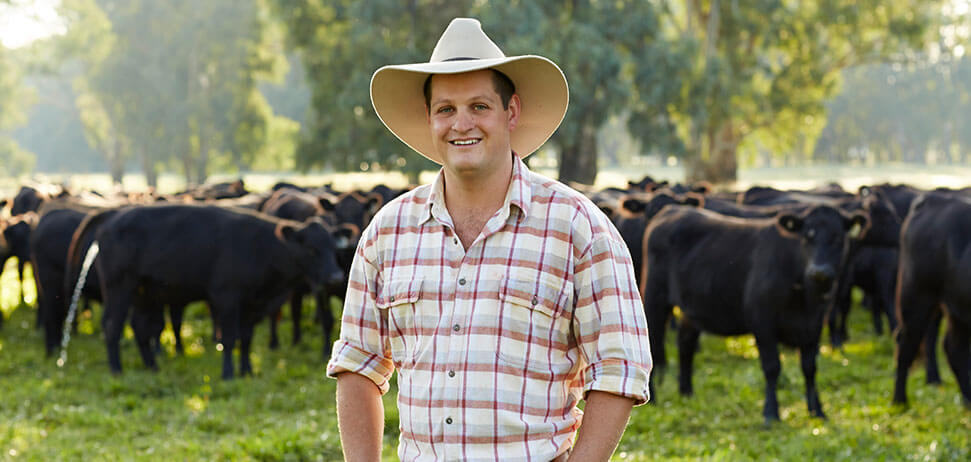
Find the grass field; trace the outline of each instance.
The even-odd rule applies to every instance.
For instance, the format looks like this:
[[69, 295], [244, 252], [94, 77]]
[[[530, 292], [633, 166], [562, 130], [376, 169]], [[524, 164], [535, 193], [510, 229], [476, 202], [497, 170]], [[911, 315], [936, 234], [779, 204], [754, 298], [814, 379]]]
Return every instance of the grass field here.
[[[219, 379], [220, 355], [209, 337], [211, 323], [203, 305], [190, 306], [183, 332], [188, 346], [185, 357], [175, 357], [172, 335], [166, 331], [159, 373], [148, 372], [141, 364], [129, 331], [122, 345], [124, 373], [116, 377], [109, 373], [97, 320], [101, 311], [96, 307], [94, 317], [83, 315], [79, 333], [72, 337], [67, 364], [61, 368], [43, 354], [42, 333], [34, 328], [35, 310], [31, 304], [19, 305], [13, 262], [9, 262], [0, 282], [0, 304], [6, 318], [0, 337], [0, 460], [58, 461], [63, 460], [249, 460], [264, 461], [341, 460], [334, 405], [335, 383], [324, 376], [320, 335], [312, 329], [301, 346], [268, 350], [267, 322], [259, 324], [253, 349], [255, 376], [226, 382]], [[893, 344], [888, 335], [876, 336], [869, 327], [868, 314], [856, 307], [851, 316], [851, 339], [842, 352], [824, 347], [819, 359], [818, 385], [828, 421], [808, 417], [796, 351], [785, 351], [779, 397], [782, 422], [766, 429], [762, 421], [763, 378], [751, 336], [726, 339], [703, 335], [701, 349], [696, 359], [695, 397], [682, 399], [676, 392], [674, 335], [668, 337], [671, 369], [659, 388], [654, 404], [636, 408], [614, 460], [971, 460], [971, 411], [963, 408], [954, 378], [942, 361], [944, 384], [939, 387], [926, 386], [920, 366], [910, 375], [910, 408], [890, 406], [893, 377]], [[397, 421], [393, 391], [386, 396], [385, 460], [395, 460]], [[290, 326], [284, 322], [281, 339], [287, 346]], [[27, 301], [33, 303], [33, 290], [25, 289]]]

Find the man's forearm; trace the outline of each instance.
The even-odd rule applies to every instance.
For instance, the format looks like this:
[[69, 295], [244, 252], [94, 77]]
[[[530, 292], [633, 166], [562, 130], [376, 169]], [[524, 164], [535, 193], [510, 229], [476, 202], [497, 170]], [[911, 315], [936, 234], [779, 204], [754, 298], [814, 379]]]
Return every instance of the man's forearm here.
[[587, 395], [582, 422], [578, 432], [577, 440], [569, 458], [570, 461], [607, 461], [613, 453], [623, 434], [634, 403], [632, 399], [605, 392], [591, 391]]
[[346, 372], [337, 376], [337, 409], [340, 437], [345, 461], [379, 461], [381, 457], [384, 411], [380, 391], [369, 378], [354, 373]]

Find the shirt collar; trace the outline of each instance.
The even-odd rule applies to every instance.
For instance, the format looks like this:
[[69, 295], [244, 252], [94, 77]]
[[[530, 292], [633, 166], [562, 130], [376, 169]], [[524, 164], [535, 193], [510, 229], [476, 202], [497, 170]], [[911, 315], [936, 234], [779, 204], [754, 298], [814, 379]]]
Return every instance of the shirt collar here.
[[[514, 206], [520, 210], [520, 221], [528, 216], [528, 206], [531, 201], [531, 172], [519, 156], [513, 153], [513, 159], [512, 178], [502, 207], [512, 213], [511, 206]], [[421, 225], [434, 217], [438, 217], [439, 221], [447, 221], [443, 219], [448, 215], [444, 199], [444, 168], [441, 168], [431, 186], [429, 197], [422, 212]]]

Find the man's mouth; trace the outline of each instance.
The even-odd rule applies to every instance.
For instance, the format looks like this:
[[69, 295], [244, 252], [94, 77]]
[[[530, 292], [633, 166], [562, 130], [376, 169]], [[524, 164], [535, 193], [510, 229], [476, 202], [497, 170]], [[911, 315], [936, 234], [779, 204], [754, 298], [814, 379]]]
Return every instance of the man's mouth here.
[[468, 139], [466, 140], [454, 140], [450, 141], [450, 144], [458, 146], [468, 146], [478, 144], [480, 141], [480, 139]]

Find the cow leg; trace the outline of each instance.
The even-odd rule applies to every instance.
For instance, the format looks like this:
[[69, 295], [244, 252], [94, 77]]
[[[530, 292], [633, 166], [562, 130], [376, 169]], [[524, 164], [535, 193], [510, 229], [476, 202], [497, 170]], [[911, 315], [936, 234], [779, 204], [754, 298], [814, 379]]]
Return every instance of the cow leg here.
[[134, 309], [131, 315], [131, 324], [134, 332], [135, 340], [144, 364], [150, 369], [154, 371], [159, 370], [155, 359], [155, 350], [152, 344], [152, 340], [157, 340], [159, 321], [164, 327], [164, 318], [157, 315], [156, 306], [149, 306], [145, 307], [138, 307]]
[[120, 358], [119, 344], [125, 322], [130, 309], [133, 290], [125, 285], [109, 289], [104, 291], [105, 301], [104, 313], [102, 319], [102, 326], [104, 331], [110, 371], [114, 373], [120, 373], [122, 369]]
[[808, 410], [811, 416], [825, 419], [826, 417], [823, 411], [816, 384], [818, 344], [814, 344], [810, 345], [806, 345], [800, 348], [800, 361], [805, 383], [805, 391]]
[[282, 317], [282, 304], [272, 309], [269, 316], [270, 320], [270, 336], [269, 347], [271, 350], [275, 350], [279, 347], [278, 328], [279, 321]]
[[940, 385], [942, 382], [940, 374], [939, 362], [937, 356], [937, 346], [939, 342], [941, 324], [943, 320], [943, 314], [942, 309], [935, 309], [930, 316], [923, 338], [923, 346], [924, 350], [926, 383], [929, 385]]
[[292, 345], [298, 345], [302, 339], [302, 331], [301, 327], [304, 295], [301, 290], [295, 290], [291, 298], [290, 304], [292, 323], [292, 333], [293, 331]]
[[778, 379], [781, 372], [781, 365], [777, 343], [774, 339], [762, 338], [756, 334], [756, 345], [759, 353], [761, 365], [765, 379], [765, 398], [763, 410], [763, 416], [767, 425], [780, 420], [778, 407], [777, 392]]
[[874, 295], [875, 310], [887, 318], [888, 329], [891, 333], [896, 331], [898, 324], [893, 304], [893, 297], [895, 286], [896, 267], [886, 268], [878, 268], [877, 283]]
[[900, 315], [896, 351], [896, 372], [893, 399], [893, 403], [906, 404], [907, 400], [906, 391], [906, 383], [910, 368], [917, 354], [922, 338], [927, 330], [934, 312], [938, 311], [936, 295], [926, 293], [910, 281], [910, 275], [902, 269], [900, 274], [897, 301], [897, 311]]
[[317, 316], [320, 320], [322, 329], [323, 339], [323, 358], [325, 362], [329, 359], [332, 352], [331, 334], [332, 334], [335, 319], [329, 303], [330, 297], [328, 290], [319, 290], [316, 295], [316, 310]]
[[182, 340], [181, 331], [184, 316], [185, 306], [184, 304], [173, 304], [169, 306], [169, 311], [170, 321], [175, 341], [175, 347], [177, 355], [182, 356], [184, 355], [184, 345]]
[[665, 335], [668, 321], [672, 314], [673, 306], [668, 303], [668, 294], [666, 281], [664, 275], [649, 271], [644, 274], [645, 279], [642, 290], [643, 304], [648, 325], [650, 346], [654, 363], [652, 372], [649, 378], [649, 391], [652, 398], [650, 402], [654, 405], [657, 401], [656, 387], [662, 380], [667, 367], [667, 362], [665, 346]]
[[964, 400], [964, 406], [971, 408], [971, 375], [969, 375], [969, 360], [971, 360], [971, 350], [969, 350], [969, 331], [968, 326], [958, 321], [952, 317], [949, 321], [947, 330], [944, 341], [944, 348], [948, 362], [955, 376]]
[[699, 344], [700, 331], [689, 322], [682, 319], [677, 335], [679, 363], [679, 391], [682, 396], [691, 396], [693, 393], [692, 378], [693, 372], [693, 360]]
[[833, 348], [840, 349], [848, 338], [847, 319], [851, 305], [852, 271], [848, 268], [843, 271], [838, 280], [832, 303], [830, 307], [828, 319], [828, 324], [830, 336], [830, 343]]
[[253, 375], [250, 354], [254, 328], [254, 323], [247, 321], [248, 322], [243, 322], [240, 328], [240, 355], [239, 359], [240, 367], [240, 376], [243, 377]]
[[236, 299], [236, 297], [227, 297], [225, 300], [218, 302], [214, 300], [212, 303], [212, 309], [218, 313], [221, 329], [221, 340], [223, 361], [222, 362], [222, 378], [226, 380], [231, 380], [234, 376], [234, 368], [232, 359], [235, 346], [240, 334], [241, 309], [241, 305]]

